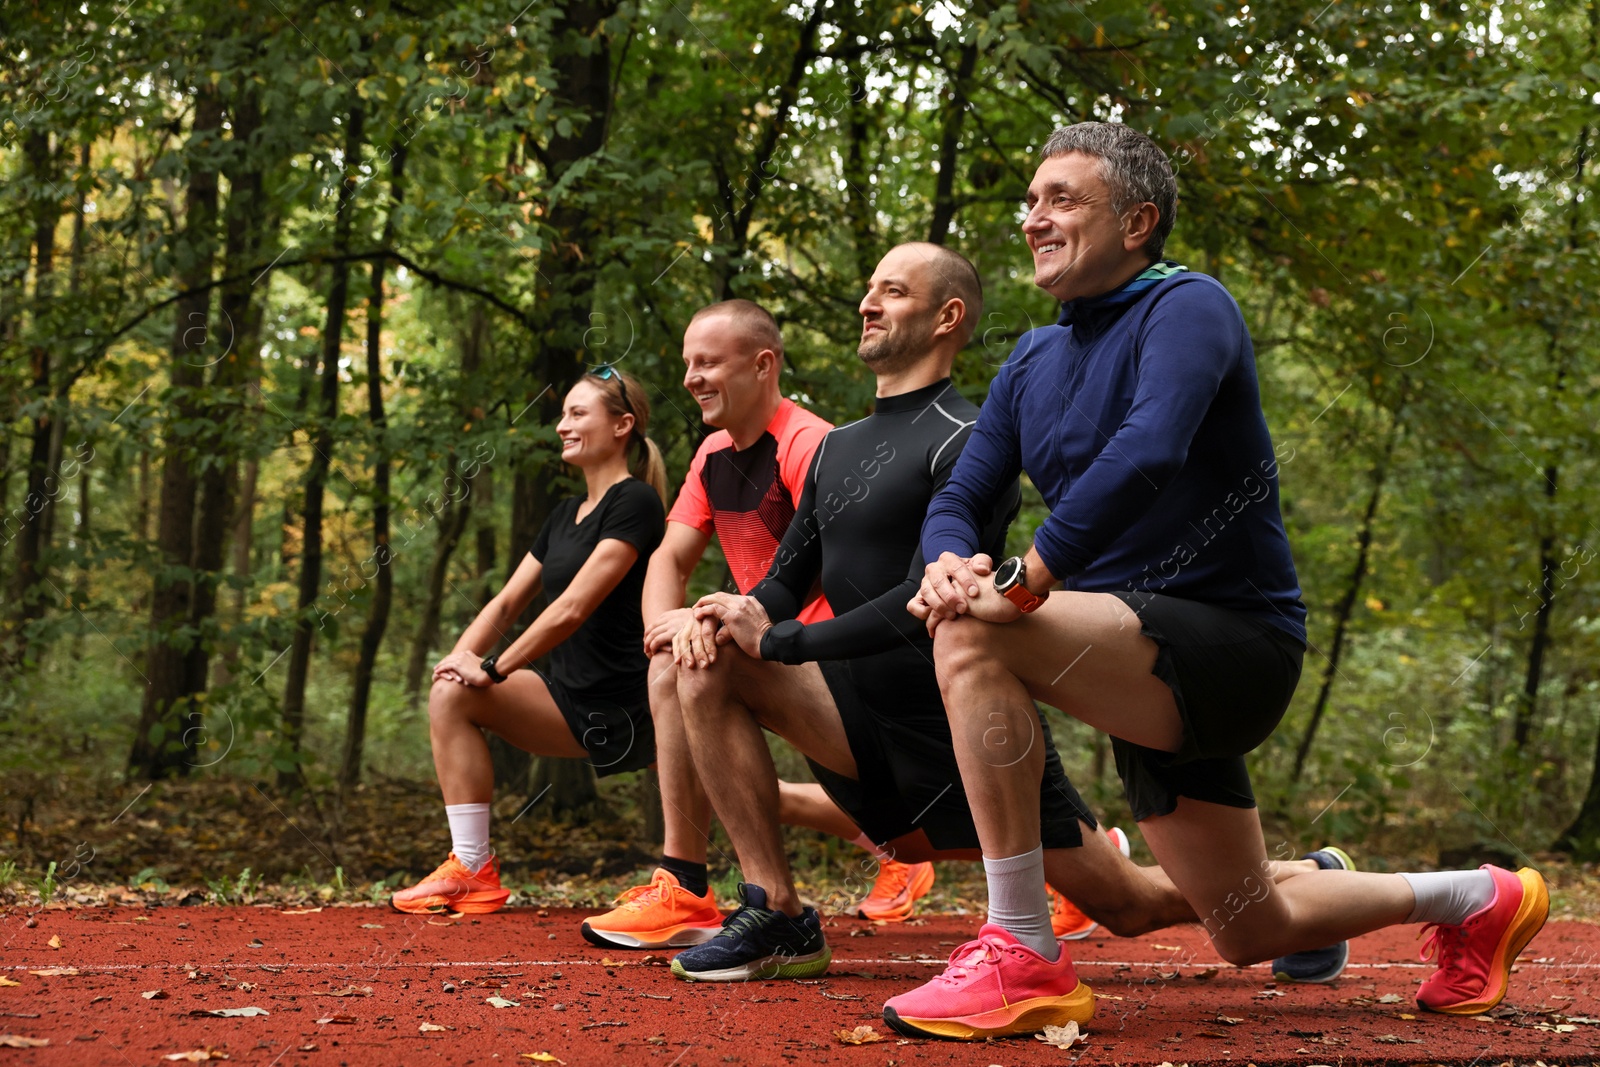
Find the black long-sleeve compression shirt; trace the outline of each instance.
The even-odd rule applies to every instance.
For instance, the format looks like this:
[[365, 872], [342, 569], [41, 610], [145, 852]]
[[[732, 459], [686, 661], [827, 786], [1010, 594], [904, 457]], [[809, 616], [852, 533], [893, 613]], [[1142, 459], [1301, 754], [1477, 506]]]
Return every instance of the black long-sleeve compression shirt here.
[[[922, 623], [905, 609], [925, 573], [919, 534], [931, 498], [946, 482], [979, 414], [945, 379], [912, 392], [879, 399], [873, 415], [829, 432], [816, 452], [801, 498], [767, 577], [751, 591], [775, 625], [761, 638], [761, 658], [792, 664], [824, 659], [851, 659], [902, 649], [915, 649], [931, 663], [931, 642]], [[1006, 528], [1017, 514], [1020, 497], [1016, 481], [997, 496], [996, 511], [984, 532], [984, 550], [997, 559], [1003, 551]], [[806, 625], [794, 619], [819, 577], [835, 618]]]

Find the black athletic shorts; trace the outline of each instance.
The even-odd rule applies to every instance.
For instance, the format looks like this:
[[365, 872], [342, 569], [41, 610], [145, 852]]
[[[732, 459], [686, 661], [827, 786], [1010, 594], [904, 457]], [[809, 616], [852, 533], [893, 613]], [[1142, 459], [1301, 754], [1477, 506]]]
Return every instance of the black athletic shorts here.
[[1170, 753], [1112, 738], [1117, 767], [1135, 820], [1172, 813], [1179, 796], [1241, 808], [1256, 806], [1243, 756], [1270, 736], [1288, 707], [1301, 673], [1304, 643], [1270, 623], [1253, 616], [1210, 605], [1153, 593], [1115, 593], [1140, 617], [1142, 633], [1160, 647], [1151, 672], [1171, 689], [1184, 728], [1180, 750]]
[[[862, 687], [852, 673], [852, 661], [822, 661], [818, 663], [840, 715], [860, 778], [854, 780], [808, 760], [816, 780], [872, 841], [883, 844], [922, 828], [935, 850], [978, 849], [980, 845], [957, 765], [949, 722], [936, 690], [931, 701], [923, 694], [901, 693], [910, 698], [894, 701], [891, 715], [881, 710], [891, 703], [881, 694]], [[1079, 820], [1093, 828], [1097, 821], [1065, 775], [1049, 730], [1041, 715], [1038, 734], [1027, 742], [1042, 744], [1046, 757], [1040, 796], [1042, 841], [1044, 848], [1073, 848], [1083, 844]]]
[[599, 777], [641, 769], [654, 762], [656, 754], [653, 717], [650, 713], [647, 690], [621, 697], [598, 696], [571, 689], [543, 672], [537, 672], [548, 688], [555, 703], [576, 739], [589, 752], [589, 762]]

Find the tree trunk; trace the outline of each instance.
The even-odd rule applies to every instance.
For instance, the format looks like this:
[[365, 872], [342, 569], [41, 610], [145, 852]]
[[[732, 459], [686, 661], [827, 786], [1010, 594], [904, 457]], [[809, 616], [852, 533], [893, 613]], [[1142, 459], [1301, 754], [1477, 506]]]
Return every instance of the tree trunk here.
[[[1369, 497], [1358, 531], [1358, 553], [1343, 595], [1336, 607], [1334, 633], [1323, 671], [1318, 696], [1309, 722], [1297, 750], [1290, 783], [1299, 783], [1316, 734], [1328, 704], [1332, 686], [1344, 648], [1350, 619], [1367, 571], [1373, 527], [1397, 432], [1393, 425], [1384, 451], [1373, 470]], [[1398, 412], [1395, 417], [1398, 425]]]
[[[437, 642], [446, 582], [451, 558], [463, 535], [470, 515], [471, 499], [470, 489], [459, 499], [452, 499], [453, 486], [462, 484], [457, 474], [457, 467], [452, 457], [446, 481], [447, 493], [444, 504], [436, 516], [439, 527], [439, 536], [427, 578], [423, 610], [412, 643], [405, 676], [405, 691], [414, 704], [421, 693], [430, 655]], [[489, 650], [478, 650], [487, 656]]]
[[[1555, 537], [1546, 532], [1540, 537], [1538, 554], [1540, 579], [1537, 608], [1529, 649], [1523, 688], [1519, 698], [1514, 725], [1513, 746], [1517, 752], [1523, 751], [1532, 733], [1544, 659], [1550, 644], [1550, 624], [1560, 564], [1554, 553]], [[1554, 463], [1545, 466], [1543, 493], [1548, 511], [1552, 511], [1557, 488], [1558, 469]]]
[[[298, 789], [303, 781], [299, 761], [304, 724], [305, 692], [314, 637], [321, 622], [311, 616], [322, 584], [322, 518], [325, 485], [330, 469], [338, 407], [339, 358], [348, 295], [349, 263], [342, 260], [331, 265], [332, 274], [322, 344], [320, 404], [305, 489], [303, 539], [296, 624], [291, 648], [282, 714], [284, 755], [278, 767], [278, 785], [284, 789]], [[342, 257], [349, 249], [354, 199], [360, 180], [360, 159], [363, 142], [364, 106], [357, 102], [348, 115], [333, 239], [333, 255]]]
[[977, 44], [969, 42], [961, 47], [956, 71], [952, 77], [944, 112], [939, 154], [939, 164], [928, 239], [929, 243], [943, 245], [956, 215], [957, 207], [954, 195], [959, 143], [967, 110], [967, 84], [974, 70], [977, 56]]
[[[49, 465], [54, 424], [54, 407], [51, 389], [51, 339], [47, 336], [54, 309], [54, 280], [55, 231], [60, 212], [58, 203], [46, 195], [37, 195], [32, 204], [35, 286], [28, 345], [31, 381], [29, 401], [35, 404], [20, 527], [10, 597], [10, 637], [0, 655], [6, 668], [13, 669], [33, 659], [34, 648], [29, 628], [43, 613], [42, 589], [46, 578], [42, 565], [43, 519], [53, 493]], [[24, 145], [24, 152], [36, 189], [49, 189], [56, 179], [56, 157], [48, 132], [29, 132]]]
[[[372, 428], [375, 454], [374, 467], [373, 549], [371, 561], [376, 570], [375, 587], [355, 669], [340, 779], [342, 787], [355, 787], [360, 778], [366, 720], [375, 663], [388, 622], [392, 601], [393, 581], [389, 526], [390, 494], [390, 465], [381, 358], [381, 339], [386, 259], [379, 258], [372, 263], [366, 334], [366, 363], [369, 418]], [[390, 162], [390, 192], [392, 207], [384, 223], [380, 245], [387, 248], [394, 239], [397, 211], [404, 198], [403, 179], [406, 150], [403, 145], [393, 150]]]
[[[130, 776], [153, 779], [186, 772], [191, 763], [198, 723], [186, 695], [186, 655], [193, 586], [186, 574], [194, 561], [194, 508], [196, 488], [193, 448], [183, 428], [196, 418], [196, 391], [202, 382], [202, 352], [209, 322], [209, 288], [177, 300], [170, 375], [172, 413], [166, 427], [157, 536], [161, 563], [151, 592], [150, 641], [145, 668], [147, 684], [129, 764]], [[189, 145], [190, 174], [185, 207], [184, 255], [178, 257], [177, 288], [181, 291], [199, 289], [210, 281], [214, 256], [218, 187], [215, 145], [224, 113], [215, 87], [203, 82], [196, 99], [194, 126]]]
[[258, 375], [260, 310], [248, 273], [257, 260], [263, 242], [260, 216], [263, 182], [260, 160], [248, 145], [262, 120], [253, 82], [243, 78], [244, 87], [231, 112], [233, 158], [226, 171], [230, 188], [225, 214], [224, 274], [241, 278], [221, 289], [217, 336], [207, 338], [212, 376], [203, 414], [205, 428], [199, 440], [200, 454], [207, 459], [200, 481], [195, 550], [195, 590], [190, 613], [190, 628], [195, 637], [186, 657], [187, 691], [197, 695], [207, 691], [217, 588], [223, 572], [228, 528], [233, 517], [247, 384]]

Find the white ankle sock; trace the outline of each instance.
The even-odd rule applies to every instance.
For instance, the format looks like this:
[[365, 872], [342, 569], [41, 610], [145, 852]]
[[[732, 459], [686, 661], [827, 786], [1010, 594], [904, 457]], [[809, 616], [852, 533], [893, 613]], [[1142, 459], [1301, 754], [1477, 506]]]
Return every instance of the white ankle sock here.
[[1492, 876], [1484, 870], [1426, 873], [1400, 873], [1414, 892], [1415, 906], [1406, 923], [1438, 923], [1448, 925], [1458, 924], [1493, 901], [1496, 890]]
[[479, 870], [491, 855], [489, 844], [490, 803], [472, 803], [468, 804], [445, 805], [445, 810], [450, 827], [452, 840], [452, 850], [460, 862], [474, 872]]
[[894, 861], [893, 855], [879, 846], [863, 831], [852, 839], [851, 843], [870, 853], [881, 862], [886, 860]]
[[983, 863], [988, 887], [989, 907], [988, 921], [1007, 930], [1020, 942], [1052, 961], [1059, 958], [1060, 947], [1052, 930], [1041, 846], [1019, 856], [993, 859], [984, 856]]

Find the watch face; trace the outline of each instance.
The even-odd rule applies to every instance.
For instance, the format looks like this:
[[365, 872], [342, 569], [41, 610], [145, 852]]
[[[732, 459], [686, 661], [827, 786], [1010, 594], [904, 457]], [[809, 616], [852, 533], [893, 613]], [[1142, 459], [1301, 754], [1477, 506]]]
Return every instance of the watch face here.
[[996, 571], [994, 581], [996, 589], [1003, 592], [1016, 583], [1022, 568], [1022, 561], [1020, 557], [1011, 557], [1004, 561]]

